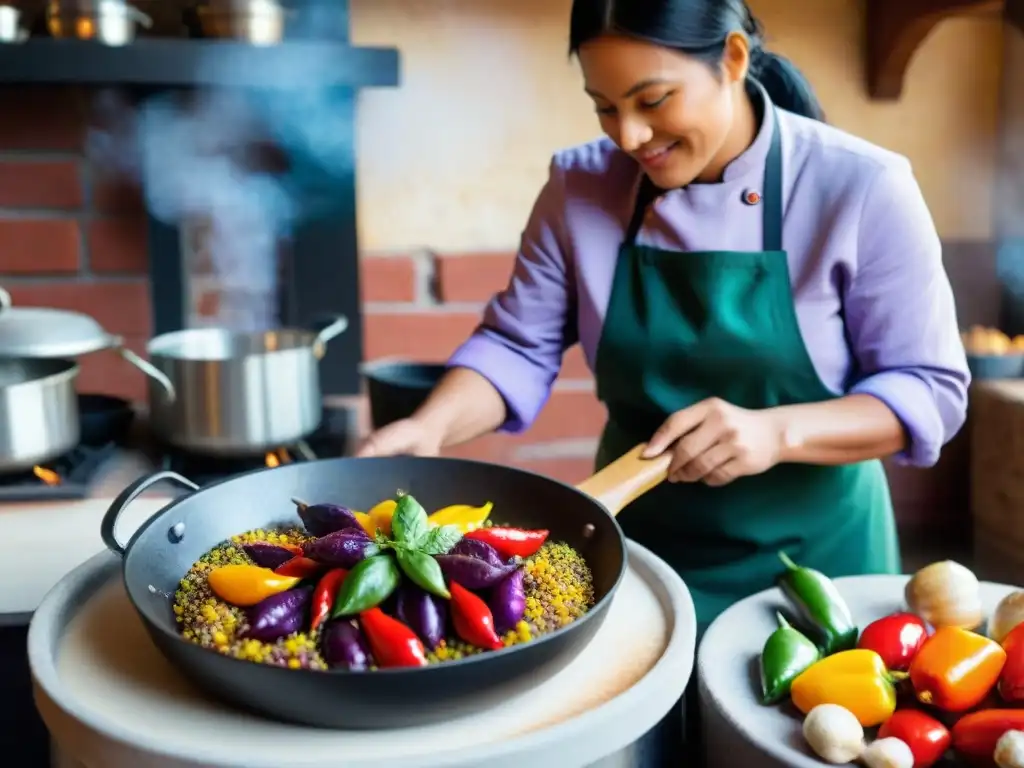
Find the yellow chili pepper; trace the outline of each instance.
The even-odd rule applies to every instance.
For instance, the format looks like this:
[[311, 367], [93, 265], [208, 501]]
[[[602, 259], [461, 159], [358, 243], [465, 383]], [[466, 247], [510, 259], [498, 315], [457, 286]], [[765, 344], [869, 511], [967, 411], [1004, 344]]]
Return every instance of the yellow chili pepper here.
[[380, 529], [383, 535], [390, 536], [392, 519], [398, 503], [392, 499], [388, 499], [379, 503], [369, 510], [368, 514], [371, 523], [375, 529], [371, 536], [375, 533], [376, 529]]
[[226, 565], [214, 569], [208, 575], [208, 583], [212, 591], [220, 598], [233, 605], [240, 607], [252, 606], [273, 595], [288, 590], [301, 580], [297, 577], [280, 576], [270, 569], [251, 565]]
[[827, 703], [841, 706], [853, 713], [864, 728], [880, 725], [895, 712], [897, 698], [894, 682], [905, 678], [907, 674], [888, 671], [880, 655], [874, 651], [866, 649], [855, 649], [840, 652], [816, 662], [794, 680], [791, 687], [791, 698], [794, 705], [805, 715], [818, 705]]
[[466, 533], [481, 527], [486, 521], [493, 507], [493, 502], [488, 502], [479, 508], [468, 505], [455, 505], [442, 508], [429, 516], [428, 523], [437, 526], [454, 525], [458, 527], [462, 533]]

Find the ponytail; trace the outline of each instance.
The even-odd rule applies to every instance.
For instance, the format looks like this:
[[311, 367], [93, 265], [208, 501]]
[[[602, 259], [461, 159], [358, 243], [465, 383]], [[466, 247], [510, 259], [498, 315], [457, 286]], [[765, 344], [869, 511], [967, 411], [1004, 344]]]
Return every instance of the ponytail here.
[[825, 118], [824, 111], [809, 82], [796, 66], [788, 59], [764, 48], [764, 33], [762, 24], [756, 19], [747, 5], [743, 2], [744, 19], [742, 28], [749, 38], [751, 52], [750, 75], [761, 83], [771, 100], [777, 107], [805, 117], [824, 122]]

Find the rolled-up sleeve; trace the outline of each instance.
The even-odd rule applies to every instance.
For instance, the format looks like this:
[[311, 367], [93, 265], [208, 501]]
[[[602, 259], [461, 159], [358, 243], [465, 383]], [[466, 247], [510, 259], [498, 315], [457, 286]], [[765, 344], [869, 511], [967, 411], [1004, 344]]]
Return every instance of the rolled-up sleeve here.
[[860, 221], [856, 271], [844, 290], [844, 311], [859, 378], [849, 392], [872, 395], [887, 404], [903, 424], [909, 439], [907, 449], [895, 457], [898, 462], [927, 467], [937, 462], [942, 446], [954, 436], [965, 423], [970, 376], [959, 332], [953, 294], [942, 262], [941, 245], [932, 219], [908, 162], [890, 165], [878, 171], [867, 192]]
[[472, 369], [488, 379], [505, 400], [508, 416], [500, 431], [521, 432], [531, 425], [546, 402], [559, 371], [564, 353], [578, 338], [574, 316], [571, 310], [575, 293], [566, 256], [564, 179], [560, 167], [553, 161], [550, 167], [549, 177], [532, 210], [508, 286], [491, 300], [485, 310], [482, 322], [475, 332], [450, 358], [448, 366]]

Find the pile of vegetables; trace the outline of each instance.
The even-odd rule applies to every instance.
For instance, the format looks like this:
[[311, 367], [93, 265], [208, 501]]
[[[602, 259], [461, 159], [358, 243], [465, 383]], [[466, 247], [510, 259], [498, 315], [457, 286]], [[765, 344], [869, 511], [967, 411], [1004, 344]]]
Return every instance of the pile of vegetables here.
[[860, 631], [835, 585], [821, 572], [799, 565], [780, 552], [784, 567], [778, 584], [797, 615], [793, 622], [778, 614], [778, 628], [765, 640], [760, 659], [761, 701], [770, 706], [789, 700], [804, 717], [802, 730], [809, 747], [824, 761], [836, 764], [859, 762], [870, 768], [928, 768], [946, 759], [1001, 768], [1024, 768], [1024, 591], [1013, 592], [1000, 602], [983, 631], [985, 620], [978, 579], [968, 568], [951, 561], [934, 562], [914, 574], [904, 591], [908, 610], [878, 618]]
[[207, 581], [212, 592], [225, 603], [245, 609], [248, 621], [245, 637], [270, 643], [299, 632], [319, 632], [320, 652], [329, 667], [353, 670], [426, 666], [428, 653], [443, 644], [449, 620], [458, 638], [485, 651], [503, 648], [500, 634], [514, 627], [527, 611], [522, 563], [544, 545], [549, 532], [493, 526], [487, 521], [492, 507], [449, 506], [429, 516], [413, 496], [399, 493], [397, 498], [385, 501], [363, 514], [338, 505], [295, 502], [300, 520], [311, 538], [301, 545], [261, 542], [244, 545], [244, 551], [255, 564], [228, 564], [210, 570]]

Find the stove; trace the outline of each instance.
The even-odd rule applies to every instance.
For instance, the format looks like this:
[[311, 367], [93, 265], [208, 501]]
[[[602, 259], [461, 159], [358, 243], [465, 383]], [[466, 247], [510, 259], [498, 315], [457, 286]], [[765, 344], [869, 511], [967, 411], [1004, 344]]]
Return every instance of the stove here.
[[86, 498], [89, 494], [91, 483], [105, 463], [113, 459], [118, 447], [114, 441], [98, 446], [81, 444], [57, 459], [22, 472], [0, 476], [0, 502], [61, 500]]
[[265, 468], [345, 455], [351, 447], [351, 442], [356, 434], [356, 414], [352, 408], [324, 408], [320, 427], [309, 437], [264, 453], [246, 456], [206, 456], [168, 448], [158, 448], [153, 462], [158, 468], [175, 472], [202, 487], [241, 474]]

